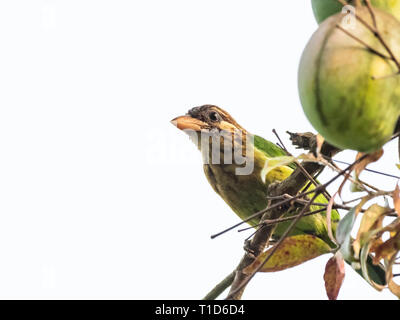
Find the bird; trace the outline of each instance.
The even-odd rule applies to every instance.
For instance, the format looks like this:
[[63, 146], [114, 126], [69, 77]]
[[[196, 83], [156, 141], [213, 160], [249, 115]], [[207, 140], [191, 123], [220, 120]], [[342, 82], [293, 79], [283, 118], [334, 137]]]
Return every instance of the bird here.
[[[204, 173], [213, 190], [219, 195], [239, 218], [248, 222], [251, 226], [256, 227], [260, 222], [260, 216], [248, 218], [267, 207], [269, 186], [287, 179], [296, 168], [296, 164], [292, 162], [272, 167], [271, 171], [267, 169], [272, 160], [287, 156], [287, 152], [276, 144], [257, 135], [251, 133], [244, 128], [226, 111], [215, 105], [208, 104], [192, 108], [184, 115], [174, 118], [171, 122], [174, 126], [188, 134], [191, 139], [202, 154]], [[289, 236], [308, 234], [320, 238], [332, 248], [336, 247], [329, 236], [327, 223], [326, 212], [321, 212], [311, 215], [302, 217], [292, 230]], [[372, 278], [378, 283], [385, 284], [385, 277], [384, 270], [379, 266], [372, 265], [372, 259], [368, 259], [369, 263], [368, 268], [373, 274]], [[272, 235], [273, 240], [279, 240], [292, 221], [285, 221], [276, 225]], [[340, 217], [339, 212], [332, 210], [331, 215], [331, 228], [334, 236]], [[316, 203], [329, 203], [324, 194], [319, 194], [315, 200]], [[282, 217], [298, 214], [300, 208], [291, 208]], [[309, 210], [316, 210], [322, 208], [317, 206], [311, 206]]]

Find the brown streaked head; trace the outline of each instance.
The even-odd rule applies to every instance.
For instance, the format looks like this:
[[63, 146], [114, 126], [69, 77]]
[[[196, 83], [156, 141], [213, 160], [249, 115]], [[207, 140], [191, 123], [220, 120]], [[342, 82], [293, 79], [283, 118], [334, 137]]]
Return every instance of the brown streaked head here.
[[223, 130], [232, 132], [236, 130], [246, 132], [244, 128], [243, 128], [231, 117], [229, 113], [218, 107], [214, 105], [202, 105], [204, 106], [197, 107], [190, 109], [186, 115], [178, 117], [172, 120], [171, 123], [181, 130], [189, 129], [198, 132], [207, 130], [208, 131], [217, 129], [219, 131]]

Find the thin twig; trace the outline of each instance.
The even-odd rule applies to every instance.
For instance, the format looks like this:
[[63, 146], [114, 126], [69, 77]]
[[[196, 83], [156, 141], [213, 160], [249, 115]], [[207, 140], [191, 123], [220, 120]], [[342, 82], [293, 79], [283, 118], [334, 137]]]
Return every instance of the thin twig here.
[[371, 4], [370, 1], [371, 0], [365, 0], [367, 7], [370, 13], [371, 17], [373, 21], [374, 28], [377, 29], [377, 24], [376, 17]]
[[288, 150], [285, 146], [283, 142], [275, 129], [272, 130], [272, 131], [275, 135], [277, 138], [279, 142], [282, 147], [282, 149], [286, 151], [287, 153], [288, 151]]
[[[297, 165], [306, 176], [313, 185], [316, 186], [320, 185], [304, 168], [302, 164], [296, 159], [294, 159], [295, 164]], [[282, 146], [283, 150], [285, 151], [287, 155], [293, 157], [293, 156], [288, 150], [283, 143], [280, 137], [275, 129], [272, 129], [273, 132], [279, 141], [279, 142]], [[324, 190], [323, 193], [327, 199], [328, 201], [330, 198], [330, 196], [326, 190]], [[307, 190], [309, 188], [307, 187], [303, 190]]]
[[[337, 209], [349, 211], [353, 209], [353, 207], [343, 204], [333, 203], [333, 205], [332, 209]], [[379, 190], [379, 191], [370, 194], [370, 197], [373, 198], [383, 196], [391, 196], [392, 192], [383, 191]], [[309, 202], [307, 200], [299, 199], [294, 199], [294, 201], [292, 196], [286, 194], [284, 198], [288, 199], [292, 199], [294, 202], [305, 205]], [[330, 205], [327, 203], [318, 203], [314, 202], [312, 206], [322, 207], [324, 208], [320, 211], [324, 211]], [[346, 203], [346, 204], [357, 200], [361, 200], [366, 197], [365, 196], [353, 200]], [[395, 212], [396, 211], [392, 210], [385, 214], [390, 216], [390, 214]], [[363, 213], [368, 210], [364, 209], [360, 209], [360, 212]], [[283, 219], [289, 220], [294, 219], [291, 217], [287, 217]], [[396, 216], [398, 215], [393, 215]], [[274, 221], [276, 220], [271, 220]]]
[[[329, 168], [337, 172], [340, 172], [342, 169], [335, 164], [325, 160], [325, 158], [321, 158], [323, 159], [319, 159], [321, 163], [328, 167]], [[372, 192], [365, 187], [361, 182], [348, 175], [347, 179], [353, 183], [358, 185], [364, 191], [368, 193]]]
[[[365, 168], [364, 171], [366, 171], [377, 174], [393, 178], [398, 179], [400, 179], [400, 176], [398, 176], [394, 175], [379, 171], [371, 169]], [[346, 165], [350, 165], [348, 164], [350, 163], [335, 159], [330, 159], [333, 160], [335, 162], [340, 163]]]
[[232, 290], [230, 292], [226, 299], [230, 299], [232, 298], [244, 288], [255, 275], [256, 273], [262, 269], [264, 265], [268, 262], [271, 257], [281, 245], [284, 239], [286, 239], [297, 223], [303, 216], [307, 210], [308, 210], [312, 203], [319, 194], [321, 190], [317, 192], [316, 192], [312, 198], [309, 202], [307, 206], [305, 206], [301, 212], [286, 230], [280, 239], [276, 244], [271, 250], [267, 256], [263, 261], [242, 283]]
[[[265, 220], [254, 227], [252, 226], [246, 227], [248, 228], [239, 229], [238, 232], [243, 232], [254, 228], [263, 225], [270, 226], [284, 222], [290, 221], [295, 219], [299, 216], [298, 215], [294, 215], [294, 216], [285, 217], [272, 220]], [[327, 210], [325, 206], [324, 208], [323, 208], [305, 213], [303, 216], [304, 217], [317, 214], [323, 212]], [[354, 208], [352, 207], [343, 206], [339, 204], [334, 204], [332, 209], [337, 209], [349, 211]], [[383, 214], [384, 215], [390, 217], [398, 217], [398, 216], [394, 209], [392, 209]], [[360, 213], [363, 213], [367, 211], [366, 209], [360, 209]], [[314, 202], [313, 206], [317, 205]]]
[[338, 24], [337, 23], [336, 27], [343, 32], [353, 39], [355, 40], [367, 48], [370, 52], [379, 56], [382, 58], [386, 59], [393, 60], [392, 58], [381, 53], [373, 48], [361, 39], [351, 33], [342, 27]]
[[211, 240], [225, 233], [238, 227], [243, 224], [248, 222], [255, 218], [256, 218], [271, 210], [282, 206], [294, 200], [299, 199], [315, 192], [319, 192], [324, 189], [339, 178], [344, 175], [347, 171], [351, 169], [358, 163], [365, 159], [369, 154], [365, 154], [354, 162], [349, 166], [341, 171], [327, 182], [323, 184], [318, 185], [314, 190], [306, 191], [298, 194], [292, 198], [283, 200], [255, 213], [251, 215], [247, 218], [236, 224], [218, 233], [211, 236]]
[[[256, 226], [254, 227], [258, 227], [262, 225], [269, 226], [270, 226], [284, 222], [290, 221], [296, 219], [298, 215], [293, 215], [295, 216], [292, 216], [281, 218], [270, 220], [265, 220], [262, 222], [261, 222]], [[321, 208], [321, 209], [310, 211], [304, 214], [303, 217], [304, 217], [317, 214], [322, 212], [326, 210], [326, 208]], [[249, 227], [237, 230], [239, 231], [237, 232], [241, 232], [249, 230], [254, 228], [253, 226], [249, 226]]]

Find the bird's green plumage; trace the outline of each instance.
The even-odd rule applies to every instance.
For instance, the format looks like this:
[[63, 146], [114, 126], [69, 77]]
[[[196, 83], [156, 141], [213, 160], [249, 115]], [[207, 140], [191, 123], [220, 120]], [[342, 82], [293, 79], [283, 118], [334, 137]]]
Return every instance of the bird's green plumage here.
[[[266, 140], [259, 136], [254, 136], [254, 171], [249, 175], [235, 175], [236, 164], [204, 164], [204, 170], [208, 180], [215, 190], [241, 219], [245, 219], [257, 212], [266, 208], [267, 204], [268, 188], [269, 183], [281, 182], [289, 176], [295, 168], [295, 164], [279, 167], [269, 172], [264, 184], [261, 174], [266, 161], [272, 158], [286, 155], [285, 151], [280, 148], [271, 142]], [[301, 219], [296, 225], [291, 235], [304, 234], [309, 234], [316, 235], [328, 243], [332, 244], [328, 236], [326, 216], [324, 212], [308, 216]], [[278, 223], [274, 233], [274, 238], [279, 238], [287, 228], [291, 221]], [[332, 223], [334, 231], [336, 224], [339, 219], [339, 215], [336, 210], [332, 210]], [[327, 203], [328, 201], [323, 195], [319, 195], [315, 202], [320, 203]], [[260, 216], [251, 220], [249, 223], [254, 226], [259, 223]], [[285, 217], [291, 215], [300, 213], [298, 209], [285, 213]], [[312, 206], [309, 210], [317, 210], [322, 207]]]
[[[261, 151], [268, 157], [274, 157], [285, 156], [286, 154], [284, 150], [279, 147], [275, 144], [257, 135], [254, 135], [254, 145], [257, 149]], [[292, 168], [293, 169], [295, 169], [295, 165], [293, 164], [288, 166]]]

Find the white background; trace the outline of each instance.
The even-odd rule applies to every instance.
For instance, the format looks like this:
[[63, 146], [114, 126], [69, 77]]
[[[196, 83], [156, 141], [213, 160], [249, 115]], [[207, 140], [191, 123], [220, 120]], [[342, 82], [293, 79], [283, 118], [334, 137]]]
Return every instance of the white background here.
[[[0, 298], [50, 298], [199, 299], [235, 267], [243, 253], [243, 240], [248, 234], [234, 231], [212, 241], [210, 235], [238, 222], [238, 218], [212, 190], [203, 175], [200, 154], [184, 134], [168, 122], [192, 107], [208, 103], [216, 104], [226, 109], [248, 130], [275, 141], [270, 129], [276, 128], [289, 145], [284, 131], [312, 131], [301, 109], [297, 92], [297, 68], [302, 50], [316, 27], [309, 1], [224, 0], [68, 1], [0, 1]], [[280, 273], [257, 275], [243, 297], [249, 299], [326, 299], [322, 274], [329, 256], [322, 256], [303, 265]], [[389, 292], [377, 293], [349, 268], [339, 299], [372, 299], [393, 298]], [[397, 152], [394, 145], [386, 151], [385, 159], [371, 167], [397, 174]], [[397, 182], [393, 179], [364, 174], [365, 179], [391, 190]], [[347, 151], [338, 158], [351, 161], [356, 154]]]

